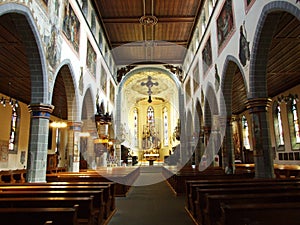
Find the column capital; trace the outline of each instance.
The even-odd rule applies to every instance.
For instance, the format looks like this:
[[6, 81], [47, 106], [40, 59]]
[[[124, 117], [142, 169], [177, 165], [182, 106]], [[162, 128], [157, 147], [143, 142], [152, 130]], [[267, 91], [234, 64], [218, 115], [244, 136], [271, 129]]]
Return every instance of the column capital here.
[[250, 110], [249, 111], [250, 113], [263, 112], [267, 112], [269, 107], [271, 106], [272, 99], [268, 98], [255, 98], [251, 99], [248, 99], [247, 103], [246, 104], [246, 108]]
[[54, 106], [49, 104], [44, 104], [38, 103], [36, 104], [32, 104], [28, 105], [28, 109], [31, 114], [31, 117], [34, 118], [44, 118], [48, 119], [50, 118], [50, 114], [53, 112]]
[[83, 124], [83, 122], [79, 121], [68, 121], [68, 124], [67, 122], [69, 130], [80, 131], [81, 131], [81, 128]]

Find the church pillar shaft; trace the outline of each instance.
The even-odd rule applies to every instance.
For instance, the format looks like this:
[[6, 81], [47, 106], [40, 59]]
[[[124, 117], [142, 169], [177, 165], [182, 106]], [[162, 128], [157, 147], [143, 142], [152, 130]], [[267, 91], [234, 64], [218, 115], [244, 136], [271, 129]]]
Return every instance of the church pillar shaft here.
[[41, 104], [32, 104], [28, 106], [31, 115], [30, 132], [30, 136], [28, 154], [27, 168], [26, 181], [34, 183], [35, 182], [46, 182], [47, 157], [47, 153], [48, 151], [47, 147], [49, 131], [49, 121], [50, 115], [55, 107], [51, 105]]
[[269, 132], [269, 120], [267, 111], [270, 106], [272, 100], [267, 98], [257, 98], [248, 100], [247, 104], [247, 108], [248, 108], [251, 115], [252, 123], [252, 132], [253, 148], [255, 168], [255, 178], [274, 178], [274, 170], [272, 150], [270, 137]]
[[223, 156], [223, 163], [225, 170], [226, 173], [229, 174], [233, 174], [235, 170], [234, 159], [233, 140], [232, 121], [231, 117], [227, 118], [227, 123], [226, 128], [224, 141]]
[[82, 124], [82, 122], [77, 122], [71, 121], [69, 122], [68, 123], [68, 142], [67, 146], [68, 158], [68, 171], [75, 172], [79, 172], [80, 160], [80, 135]]

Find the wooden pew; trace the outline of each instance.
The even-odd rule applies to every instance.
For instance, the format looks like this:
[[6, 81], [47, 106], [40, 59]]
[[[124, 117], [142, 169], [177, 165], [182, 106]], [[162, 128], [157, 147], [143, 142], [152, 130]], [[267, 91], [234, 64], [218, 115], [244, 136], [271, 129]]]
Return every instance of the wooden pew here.
[[222, 211], [221, 208], [222, 204], [229, 204], [236, 203], [240, 204], [249, 203], [267, 203], [296, 202], [300, 202], [300, 192], [296, 193], [284, 192], [286, 193], [263, 193], [241, 194], [229, 194], [217, 195], [219, 194], [213, 195], [206, 195], [207, 200], [206, 207], [203, 211], [204, 211], [204, 225], [217, 225], [221, 219], [222, 215]]
[[169, 167], [163, 167], [163, 174], [167, 179], [168, 182], [174, 191], [177, 195], [181, 195], [186, 194], [187, 191], [186, 186], [186, 181], [189, 180], [206, 180], [227, 179], [237, 179], [252, 178], [254, 177], [254, 173], [250, 172], [241, 173], [230, 175], [225, 174], [225, 172], [222, 168], [218, 167], [209, 167], [204, 171], [200, 171], [196, 169], [192, 169], [191, 167], [185, 167], [178, 171], [177, 171], [172, 167], [171, 166], [172, 170], [171, 171]]
[[9, 191], [23, 191], [21, 190], [28, 191], [36, 192], [41, 191], [52, 191], [52, 192], [61, 190], [66, 191], [79, 191], [77, 192], [86, 191], [94, 191], [103, 190], [102, 204], [104, 209], [103, 210], [104, 219], [106, 219], [110, 216], [112, 207], [112, 197], [110, 191], [110, 184], [106, 182], [106, 185], [97, 186], [95, 185], [61, 185], [57, 184], [53, 185], [45, 184], [17, 185], [0, 185], [0, 191], [4, 192]]
[[[116, 183], [111, 181], [105, 182], [106, 181], [98, 182], [77, 182], [71, 181], [73, 182], [57, 182], [37, 183], [22, 183], [24, 184], [17, 183], [11, 184], [13, 183], [6, 184], [4, 185], [8, 187], [23, 186], [45, 186], [58, 187], [62, 188], [66, 186], [102, 186], [107, 186], [109, 187], [109, 191], [107, 192], [104, 191], [105, 197], [104, 195], [104, 200], [109, 199], [108, 203], [106, 204], [110, 205], [110, 209], [112, 211], [116, 210], [115, 209], [115, 197]], [[0, 190], [3, 185], [0, 184]], [[107, 197], [106, 195], [107, 193]]]
[[97, 222], [97, 224], [102, 224], [107, 220], [108, 216], [109, 215], [105, 215], [105, 206], [103, 200], [103, 190], [93, 190], [95, 191], [87, 190], [83, 190], [79, 191], [73, 190], [49, 191], [45, 190], [41, 191], [34, 191], [26, 189], [20, 190], [14, 189], [16, 190], [12, 190], [0, 191], [0, 199], [3, 198], [21, 198], [19, 197], [27, 198], [48, 197], [54, 198], [59, 197], [90, 197], [91, 195], [94, 197], [93, 200], [94, 215], [95, 215]]
[[136, 179], [140, 173], [140, 167], [112, 167], [114, 168], [109, 168], [94, 170], [89, 170], [78, 172], [63, 172], [48, 174], [46, 175], [47, 182], [114, 182], [116, 187], [115, 188], [115, 196], [121, 197], [122, 196], [126, 196], [131, 186]]
[[78, 204], [77, 219], [79, 224], [90, 225], [96, 225], [97, 218], [96, 215], [97, 211], [93, 205], [93, 196], [87, 197], [23, 197], [19, 197], [9, 198], [0, 198], [0, 208], [44, 208], [71, 207]]
[[300, 192], [300, 188], [296, 186], [289, 185], [267, 186], [261, 186], [257, 185], [259, 186], [245, 187], [239, 187], [213, 188], [207, 189], [197, 188], [197, 199], [195, 202], [195, 206], [194, 219], [200, 224], [204, 224], [204, 209], [207, 207], [206, 202], [206, 196], [208, 195], [221, 194], [233, 194], [231, 193], [240, 194], [262, 193], [277, 193], [288, 192], [295, 193]]
[[244, 224], [248, 225], [252, 224], [273, 225], [299, 225], [299, 220], [300, 202], [284, 202], [282, 203], [264, 203], [232, 204], [224, 204], [221, 206], [222, 212], [222, 217], [221, 222], [217, 225], [239, 225]]
[[186, 199], [186, 207], [189, 212], [194, 216], [195, 210], [194, 204], [197, 198], [197, 188], [201, 188], [205, 189], [210, 188], [214, 188], [235, 187], [240, 187], [247, 186], [245, 187], [254, 186], [267, 186], [271, 185], [274, 186], [287, 184], [288, 185], [300, 185], [300, 181], [298, 178], [297, 180], [293, 179], [225, 179], [220, 179], [215, 180], [200, 180], [186, 181], [187, 190]]
[[78, 205], [74, 205], [73, 207], [69, 207], [65, 208], [63, 207], [47, 208], [49, 207], [43, 208], [31, 208], [27, 207], [21, 208], [0, 208], [1, 225], [34, 225], [43, 224], [47, 221], [52, 221], [52, 225], [78, 225], [77, 217]]

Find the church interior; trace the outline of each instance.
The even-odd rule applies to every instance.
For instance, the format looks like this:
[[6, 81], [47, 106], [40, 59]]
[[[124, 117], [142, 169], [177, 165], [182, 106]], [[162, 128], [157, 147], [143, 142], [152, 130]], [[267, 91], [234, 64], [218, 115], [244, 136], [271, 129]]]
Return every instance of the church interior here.
[[68, 225], [149, 225], [184, 224], [204, 225], [299, 224], [300, 192], [300, 0], [239, 0], [65, 0], [0, 0], [0, 210], [2, 225]]

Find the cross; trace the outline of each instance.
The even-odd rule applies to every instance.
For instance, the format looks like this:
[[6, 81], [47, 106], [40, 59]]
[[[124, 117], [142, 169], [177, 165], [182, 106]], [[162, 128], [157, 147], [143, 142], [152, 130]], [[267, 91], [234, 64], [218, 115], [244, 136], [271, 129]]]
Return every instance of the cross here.
[[148, 91], [149, 97], [152, 93], [151, 88], [154, 86], [152, 85], [158, 86], [158, 82], [152, 82], [152, 77], [150, 76], [148, 76], [148, 81], [146, 83], [144, 82], [141, 83], [142, 86], [147, 86], [148, 87]]

